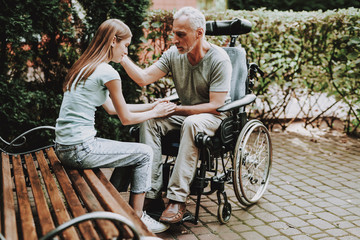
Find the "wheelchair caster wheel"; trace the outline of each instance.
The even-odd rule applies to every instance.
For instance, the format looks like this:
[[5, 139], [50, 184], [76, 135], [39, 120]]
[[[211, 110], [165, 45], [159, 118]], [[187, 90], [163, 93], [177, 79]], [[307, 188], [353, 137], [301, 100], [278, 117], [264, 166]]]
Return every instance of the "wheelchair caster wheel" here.
[[219, 204], [217, 216], [219, 222], [223, 224], [228, 223], [231, 217], [231, 213], [232, 211], [231, 204], [229, 202], [225, 202], [224, 204], [223, 202]]

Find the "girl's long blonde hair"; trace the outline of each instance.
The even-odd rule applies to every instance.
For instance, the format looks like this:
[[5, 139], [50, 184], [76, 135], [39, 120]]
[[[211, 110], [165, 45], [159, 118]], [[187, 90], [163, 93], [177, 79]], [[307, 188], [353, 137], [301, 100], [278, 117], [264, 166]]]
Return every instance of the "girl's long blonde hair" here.
[[70, 69], [65, 78], [65, 81], [63, 87], [64, 92], [70, 90], [75, 80], [82, 69], [84, 69], [79, 76], [77, 81], [75, 83], [75, 89], [79, 83], [79, 82], [84, 81], [91, 75], [99, 64], [103, 62], [107, 62], [112, 59], [113, 55], [111, 44], [115, 36], [117, 42], [132, 36], [132, 34], [129, 28], [126, 24], [121, 21], [117, 19], [108, 19], [100, 25], [94, 37], [89, 45], [85, 51], [81, 56], [74, 64]]

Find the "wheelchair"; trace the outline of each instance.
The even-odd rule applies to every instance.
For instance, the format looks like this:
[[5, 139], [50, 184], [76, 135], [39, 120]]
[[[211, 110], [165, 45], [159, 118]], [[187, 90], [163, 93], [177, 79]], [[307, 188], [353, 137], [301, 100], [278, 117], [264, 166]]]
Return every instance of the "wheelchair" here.
[[[247, 33], [251, 30], [251, 23], [246, 20], [235, 19], [230, 21], [207, 21], [206, 26], [206, 35], [231, 35], [230, 47], [224, 47], [231, 60], [233, 69], [231, 83], [231, 101], [216, 110], [220, 112], [226, 112], [229, 116], [222, 121], [214, 136], [209, 136], [204, 133], [198, 133], [195, 138], [195, 144], [200, 150], [200, 158], [194, 179], [191, 186], [191, 195], [197, 195], [195, 215], [187, 211], [181, 223], [186, 221], [198, 224], [201, 195], [209, 195], [216, 192], [218, 203], [217, 219], [222, 223], [226, 223], [230, 220], [232, 208], [225, 190], [225, 184], [232, 184], [236, 197], [240, 204], [246, 207], [253, 205], [261, 198], [265, 191], [269, 182], [272, 160], [272, 147], [270, 135], [268, 130], [261, 121], [255, 119], [249, 120], [245, 110], [246, 106], [254, 102], [256, 98], [251, 89], [258, 74], [264, 74], [255, 63], [247, 63], [245, 50], [240, 46], [234, 46], [239, 35]], [[180, 131], [169, 131], [162, 139], [162, 154], [166, 157], [163, 166], [163, 180], [164, 192], [166, 190], [171, 173], [178, 151], [180, 135]], [[154, 218], [160, 217], [154, 214]]]

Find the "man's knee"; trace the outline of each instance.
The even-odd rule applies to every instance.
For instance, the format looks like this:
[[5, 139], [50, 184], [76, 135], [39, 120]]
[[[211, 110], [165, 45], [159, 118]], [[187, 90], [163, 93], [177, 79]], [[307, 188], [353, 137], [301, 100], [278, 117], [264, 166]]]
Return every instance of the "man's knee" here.
[[145, 121], [141, 123], [140, 124], [140, 129], [145, 129], [150, 127], [153, 126], [153, 120], [155, 119], [152, 119]]
[[140, 124], [139, 135], [140, 142], [148, 144], [153, 142], [154, 140], [154, 136], [156, 136], [157, 135], [154, 121], [153, 119], [150, 119]]
[[194, 127], [198, 127], [199, 125], [199, 118], [197, 118], [197, 115], [191, 115], [187, 117], [186, 118], [183, 123], [182, 126], [183, 128]]

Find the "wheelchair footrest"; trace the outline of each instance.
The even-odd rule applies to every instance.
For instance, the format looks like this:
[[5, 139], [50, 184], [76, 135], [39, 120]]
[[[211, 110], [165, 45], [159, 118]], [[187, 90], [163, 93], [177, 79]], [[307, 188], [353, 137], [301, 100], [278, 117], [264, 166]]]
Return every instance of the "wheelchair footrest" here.
[[198, 224], [198, 220], [196, 220], [195, 216], [190, 212], [187, 211], [184, 215], [182, 221], [181, 219], [180, 223], [189, 222], [195, 224], [195, 225]]

